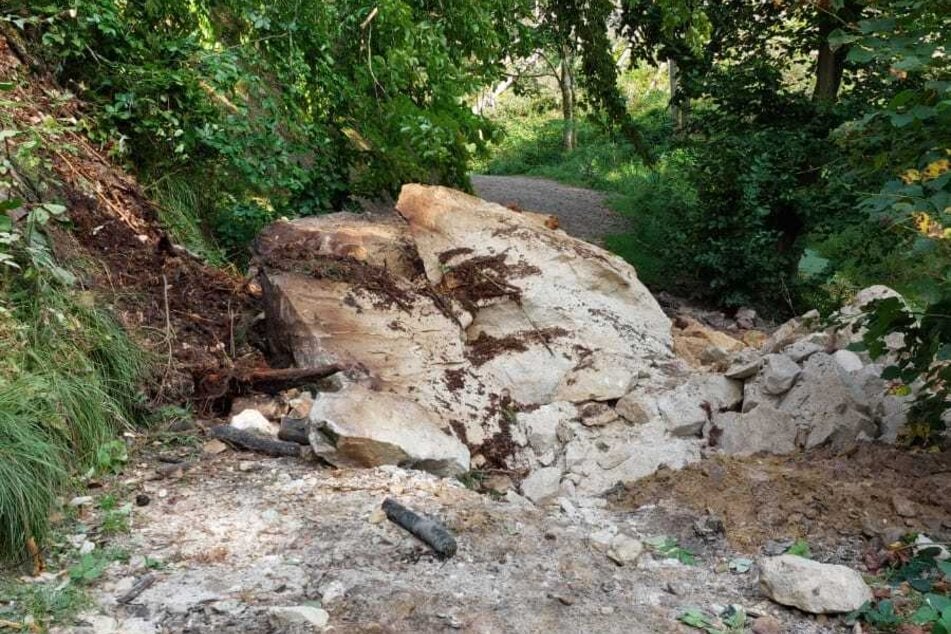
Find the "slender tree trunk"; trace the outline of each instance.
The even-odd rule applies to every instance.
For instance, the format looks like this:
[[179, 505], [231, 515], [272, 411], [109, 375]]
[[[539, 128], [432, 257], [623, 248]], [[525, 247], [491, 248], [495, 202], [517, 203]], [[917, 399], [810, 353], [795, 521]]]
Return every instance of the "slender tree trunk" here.
[[561, 90], [563, 119], [564, 124], [563, 133], [563, 147], [565, 151], [572, 151], [576, 146], [575, 103], [575, 87], [571, 56], [567, 48], [563, 49], [559, 81]]
[[816, 81], [813, 96], [813, 100], [818, 103], [832, 104], [836, 102], [841, 84], [844, 70], [844, 66], [848, 50], [848, 46], [841, 46], [834, 50], [830, 47], [828, 40], [830, 34], [839, 26], [840, 22], [852, 22], [858, 19], [861, 13], [861, 6], [851, 1], [846, 1], [842, 7], [832, 16], [829, 12], [831, 6], [818, 14], [819, 46], [816, 67]]
[[686, 125], [686, 121], [689, 110], [689, 101], [681, 99], [678, 93], [680, 89], [680, 74], [677, 62], [673, 58], [668, 58], [668, 74], [670, 94], [670, 104], [669, 108], [671, 119], [674, 124], [675, 131], [682, 132]]
[[813, 96], [813, 100], [819, 103], [827, 103], [831, 104], [836, 102], [844, 70], [844, 64], [847, 51], [846, 47], [841, 47], [835, 51], [832, 51], [826, 40], [827, 34], [826, 32], [820, 45], [816, 67], [816, 82]]

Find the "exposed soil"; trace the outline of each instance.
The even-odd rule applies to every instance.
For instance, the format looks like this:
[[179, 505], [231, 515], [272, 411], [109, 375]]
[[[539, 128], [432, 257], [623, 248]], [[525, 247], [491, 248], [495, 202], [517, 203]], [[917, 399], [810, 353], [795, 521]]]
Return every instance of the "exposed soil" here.
[[531, 211], [554, 215], [562, 229], [571, 235], [599, 244], [606, 235], [621, 233], [630, 229], [630, 224], [625, 218], [605, 205], [605, 194], [591, 190], [567, 186], [551, 180], [534, 177], [475, 175], [471, 179], [476, 195], [486, 200], [505, 205], [515, 210]]
[[[756, 551], [769, 539], [800, 538], [832, 544], [844, 538], [863, 534], [870, 536], [919, 531], [936, 538], [951, 532], [951, 449], [938, 453], [914, 452], [900, 448], [862, 443], [849, 455], [838, 455], [827, 449], [790, 457], [732, 458], [720, 457], [706, 460], [677, 472], [666, 470], [631, 485], [618, 504], [618, 508], [636, 509], [646, 504], [676, 504], [700, 513], [709, 512], [723, 520], [728, 541], [737, 548]], [[913, 511], [913, 516], [901, 517], [896, 511], [902, 500], [910, 501]]]
[[497, 356], [506, 352], [521, 352], [527, 350], [529, 345], [547, 345], [555, 339], [570, 334], [565, 330], [558, 327], [551, 327], [543, 329], [522, 331], [516, 334], [498, 338], [483, 332], [474, 340], [468, 343], [466, 350], [466, 359], [476, 367], [483, 365]]
[[[82, 133], [67, 130], [40, 145], [51, 165], [56, 182], [43, 199], [60, 199], [67, 205], [71, 229], [49, 228], [56, 257], [82, 273], [83, 288], [94, 291], [100, 302], [112, 306], [122, 322], [139, 342], [168, 359], [163, 376], [149, 387], [156, 396], [174, 400], [192, 394], [192, 375], [213, 368], [266, 366], [262, 356], [245, 342], [258, 304], [239, 275], [204, 265], [181, 248], [174, 245], [158, 224], [156, 209], [133, 178], [113, 165]], [[25, 81], [27, 70], [0, 35], [0, 78], [13, 83], [15, 88], [4, 93], [4, 114], [26, 130], [47, 119], [67, 124], [83, 117], [79, 102], [58, 91], [51, 80], [33, 76]]]

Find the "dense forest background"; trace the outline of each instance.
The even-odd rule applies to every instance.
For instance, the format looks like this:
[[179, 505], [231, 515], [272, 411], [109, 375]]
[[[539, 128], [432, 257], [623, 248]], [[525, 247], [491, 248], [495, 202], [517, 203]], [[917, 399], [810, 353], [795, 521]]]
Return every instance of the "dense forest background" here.
[[10, 556], [45, 530], [51, 500], [78, 466], [115, 464], [114, 431], [138, 416], [145, 398], [138, 388], [150, 364], [106, 311], [90, 300], [75, 272], [53, 258], [45, 227], [66, 218], [67, 206], [50, 178], [50, 154], [69, 151], [66, 134], [83, 133], [103, 155], [134, 173], [174, 241], [215, 266], [238, 271], [247, 265], [249, 242], [273, 220], [354, 208], [359, 199], [393, 196], [405, 182], [439, 183], [467, 189], [471, 171], [545, 176], [610, 192], [610, 204], [632, 219], [632, 232], [608, 238], [609, 246], [634, 264], [649, 286], [729, 309], [750, 305], [775, 320], [816, 307], [827, 314], [858, 289], [878, 282], [899, 289], [909, 303], [883, 302], [867, 321], [872, 352], [888, 332], [902, 331], [910, 347], [900, 366], [889, 369], [891, 377], [925, 386], [922, 416], [929, 431], [939, 431], [951, 380], [951, 48], [951, 0], [471, 0], [335, 0], [331, 2], [224, 0], [7, 0], [0, 9], [0, 29], [36, 77], [52, 77], [59, 88], [46, 96], [52, 105], [78, 96], [82, 109], [69, 119], [18, 119], [4, 94], [21, 86], [0, 82], [0, 212], [0, 333], [6, 352], [0, 377], [0, 456], [0, 503], [0, 551]]

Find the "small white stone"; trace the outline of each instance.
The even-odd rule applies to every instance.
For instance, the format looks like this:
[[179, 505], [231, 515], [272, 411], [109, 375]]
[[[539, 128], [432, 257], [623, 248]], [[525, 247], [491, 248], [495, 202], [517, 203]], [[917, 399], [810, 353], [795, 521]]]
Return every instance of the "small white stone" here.
[[236, 429], [256, 433], [267, 436], [276, 436], [278, 431], [277, 426], [273, 425], [262, 413], [254, 409], [246, 409], [231, 418], [230, 425]]
[[636, 562], [644, 550], [644, 547], [642, 542], [624, 533], [618, 533], [611, 541], [607, 552], [607, 556], [616, 563], [622, 566]]
[[278, 606], [267, 609], [273, 626], [279, 629], [292, 626], [311, 625], [317, 631], [323, 630], [329, 622], [329, 613], [322, 609], [310, 606]]
[[836, 351], [833, 355], [833, 357], [840, 368], [846, 372], [851, 373], [860, 371], [864, 365], [861, 359], [856, 353], [849, 350], [844, 349]]

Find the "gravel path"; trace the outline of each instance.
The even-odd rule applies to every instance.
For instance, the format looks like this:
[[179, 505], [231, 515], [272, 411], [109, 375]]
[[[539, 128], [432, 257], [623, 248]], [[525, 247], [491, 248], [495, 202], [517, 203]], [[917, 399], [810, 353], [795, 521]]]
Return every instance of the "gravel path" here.
[[524, 210], [550, 214], [558, 217], [562, 228], [571, 235], [599, 244], [604, 236], [630, 230], [630, 223], [622, 216], [605, 205], [605, 194], [591, 190], [564, 185], [551, 180], [533, 177], [473, 175], [472, 182], [476, 195], [486, 200], [505, 205], [515, 205]]

